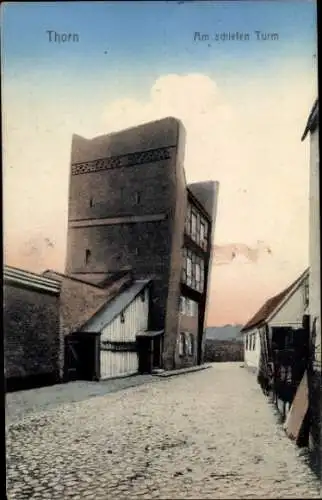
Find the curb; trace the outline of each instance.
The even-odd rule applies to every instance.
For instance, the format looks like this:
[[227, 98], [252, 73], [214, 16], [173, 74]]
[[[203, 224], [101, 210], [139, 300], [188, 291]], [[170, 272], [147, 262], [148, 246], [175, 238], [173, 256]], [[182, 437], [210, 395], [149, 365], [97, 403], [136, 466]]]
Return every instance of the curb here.
[[201, 365], [203, 366], [199, 366], [184, 368], [175, 370], [171, 370], [159, 373], [156, 373], [152, 375], [155, 377], [166, 378], [180, 375], [189, 373], [198, 372], [207, 369], [211, 368], [211, 365]]

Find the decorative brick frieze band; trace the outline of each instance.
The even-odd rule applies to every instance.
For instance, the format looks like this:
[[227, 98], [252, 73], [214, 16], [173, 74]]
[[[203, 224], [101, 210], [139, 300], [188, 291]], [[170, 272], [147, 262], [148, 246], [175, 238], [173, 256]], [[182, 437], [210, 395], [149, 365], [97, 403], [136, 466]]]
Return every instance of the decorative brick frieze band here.
[[74, 164], [72, 166], [72, 175], [76, 175], [123, 167], [128, 167], [147, 163], [151, 163], [164, 160], [169, 160], [171, 157], [171, 153], [174, 147], [165, 147], [152, 150], [137, 152], [125, 155], [117, 156], [106, 158], [102, 158], [85, 162]]

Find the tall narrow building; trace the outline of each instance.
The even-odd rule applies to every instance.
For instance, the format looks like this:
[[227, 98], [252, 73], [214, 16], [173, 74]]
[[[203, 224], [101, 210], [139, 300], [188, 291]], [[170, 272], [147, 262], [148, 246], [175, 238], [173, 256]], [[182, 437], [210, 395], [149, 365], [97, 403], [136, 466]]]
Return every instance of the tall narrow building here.
[[68, 221], [68, 240], [66, 270], [67, 274], [93, 282], [100, 283], [119, 270], [132, 269], [135, 279], [152, 279], [149, 325], [150, 331], [163, 331], [160, 361], [159, 365], [166, 369], [201, 363], [202, 340], [211, 266], [212, 241], [215, 223], [218, 186], [216, 182], [196, 183], [187, 187], [184, 169], [185, 131], [180, 121], [172, 117], [160, 120], [90, 140], [74, 135], [72, 142]]

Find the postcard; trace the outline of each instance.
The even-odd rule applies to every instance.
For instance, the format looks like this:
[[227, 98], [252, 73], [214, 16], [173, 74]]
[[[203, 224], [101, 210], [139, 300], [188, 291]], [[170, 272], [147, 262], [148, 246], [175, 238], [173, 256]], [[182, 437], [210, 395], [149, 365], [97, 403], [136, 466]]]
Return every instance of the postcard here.
[[314, 0], [268, 1], [159, 1], [2, 2], [2, 74], [4, 297], [4, 362], [6, 466], [6, 494], [9, 499], [234, 498], [319, 498], [321, 345], [319, 179], [319, 117], [317, 67], [317, 4]]

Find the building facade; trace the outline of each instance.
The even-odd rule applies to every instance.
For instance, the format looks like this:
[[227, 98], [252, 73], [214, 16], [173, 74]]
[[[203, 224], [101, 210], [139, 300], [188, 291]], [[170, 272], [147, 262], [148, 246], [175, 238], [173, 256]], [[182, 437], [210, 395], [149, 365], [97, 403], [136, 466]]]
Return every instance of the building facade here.
[[60, 283], [60, 290], [59, 311], [61, 336], [60, 353], [61, 378], [66, 381], [80, 379], [96, 380], [100, 378], [99, 371], [99, 340], [100, 330], [94, 335], [79, 335], [83, 330], [83, 326], [91, 320], [116, 297], [129, 288], [133, 282], [132, 273], [126, 270], [110, 276], [101, 283], [87, 282], [81, 279], [65, 275], [54, 270], [48, 270], [43, 273], [44, 277], [53, 279]]
[[[68, 241], [66, 271], [68, 275], [89, 280], [102, 279], [110, 273], [127, 268], [132, 270], [135, 280], [152, 278], [149, 323], [147, 328], [151, 331], [164, 331], [162, 342], [162, 367], [168, 369], [201, 361], [202, 336], [211, 263], [212, 238], [215, 224], [216, 203], [218, 187], [217, 183], [197, 183], [187, 188], [184, 169], [185, 131], [181, 123], [172, 117], [161, 120], [89, 140], [74, 135], [72, 145], [68, 226]], [[188, 304], [189, 314], [185, 314], [184, 303]], [[189, 346], [190, 339], [193, 343], [192, 352]], [[188, 340], [183, 342], [183, 334]], [[194, 303], [191, 307], [188, 299]]]
[[59, 305], [60, 285], [57, 281], [26, 271], [9, 266], [4, 266], [4, 358], [6, 387], [8, 391], [28, 388], [57, 383], [61, 381], [61, 374], [62, 370], [60, 353], [61, 335], [59, 320]]
[[321, 388], [321, 288], [320, 253], [321, 249], [320, 244], [320, 184], [319, 161], [319, 103], [317, 98], [314, 104], [309, 116], [302, 138], [303, 142], [309, 135], [310, 145], [310, 202], [309, 206], [310, 216], [309, 226], [310, 230], [309, 239], [309, 255], [311, 271], [310, 276], [310, 286], [309, 295], [310, 303], [309, 312], [312, 348], [311, 369], [309, 375], [309, 393], [311, 420], [311, 429], [310, 442], [313, 449], [318, 450], [318, 455], [321, 456], [321, 397], [322, 393]]
[[244, 338], [244, 359], [246, 366], [252, 369], [255, 373], [259, 374], [262, 362], [269, 360], [262, 357], [267, 357], [276, 344], [280, 345], [281, 341], [284, 342], [285, 338], [284, 332], [302, 330], [303, 322], [303, 316], [308, 313], [309, 303], [309, 270], [307, 269], [301, 276], [282, 292], [266, 301], [256, 314], [248, 321], [241, 331]]
[[137, 337], [148, 329], [149, 309], [149, 292], [150, 280], [137, 280], [111, 300], [106, 303], [103, 307], [84, 324], [79, 333], [93, 334], [97, 337], [99, 354], [95, 371], [97, 379], [104, 379], [135, 374], [143, 371], [140, 366], [141, 359], [138, 350], [138, 344]]
[[269, 299], [243, 329], [244, 334], [245, 364], [253, 369], [257, 374], [257, 379], [265, 394], [271, 396], [283, 419], [286, 433], [301, 446], [306, 444], [308, 437], [308, 420], [307, 373], [309, 362], [309, 352], [310, 334], [306, 319], [309, 311], [309, 284], [310, 272], [308, 268], [297, 280], [279, 294]]

